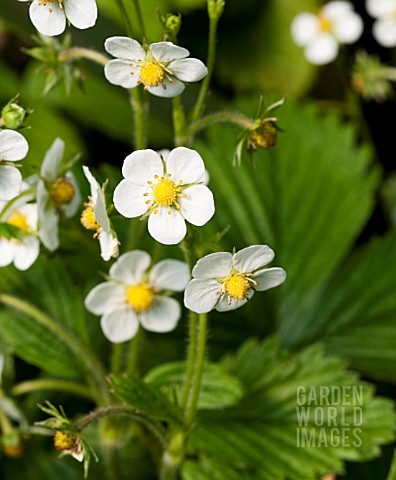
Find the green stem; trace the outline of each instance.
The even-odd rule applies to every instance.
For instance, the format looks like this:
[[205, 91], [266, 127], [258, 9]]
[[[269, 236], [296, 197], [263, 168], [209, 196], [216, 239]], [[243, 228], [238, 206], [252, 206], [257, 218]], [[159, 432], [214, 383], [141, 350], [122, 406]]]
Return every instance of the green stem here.
[[193, 136], [199, 131], [213, 124], [220, 123], [230, 123], [238, 125], [245, 129], [251, 127], [254, 121], [242, 114], [236, 112], [220, 111], [205, 116], [191, 123], [188, 128], [188, 135]]
[[202, 377], [204, 365], [206, 348], [207, 326], [207, 314], [199, 314], [199, 329], [197, 341], [196, 354], [196, 359], [194, 375], [194, 379], [191, 391], [191, 399], [187, 408], [185, 422], [187, 427], [190, 427], [194, 420], [200, 392]]
[[129, 352], [127, 364], [126, 373], [131, 376], [136, 375], [138, 370], [137, 363], [139, 355], [141, 342], [143, 337], [143, 332], [140, 326], [138, 331], [134, 338], [130, 341], [129, 346]]
[[75, 425], [76, 429], [82, 430], [92, 423], [104, 417], [120, 415], [126, 415], [136, 421], [143, 425], [154, 434], [159, 441], [163, 448], [165, 448], [167, 444], [163, 427], [159, 424], [150, 420], [139, 414], [131, 407], [126, 405], [112, 405], [110, 406], [98, 408], [82, 418]]
[[120, 12], [121, 17], [124, 23], [125, 29], [126, 32], [128, 36], [133, 37], [133, 28], [130, 20], [128, 14], [127, 10], [122, 0], [116, 0], [117, 5]]
[[134, 114], [134, 130], [135, 135], [134, 144], [135, 149], [142, 149], [146, 148], [147, 142], [146, 127], [147, 107], [147, 103], [142, 100], [141, 95], [140, 89], [135, 88], [131, 90], [130, 101], [131, 106]]
[[216, 35], [219, 18], [218, 16], [209, 16], [209, 27], [208, 50], [206, 65], [208, 69], [208, 72], [206, 76], [203, 80], [201, 86], [195, 106], [193, 110], [191, 120], [193, 122], [200, 118], [204, 110], [205, 106], [205, 102], [207, 93], [210, 83], [214, 68], [216, 55]]
[[101, 363], [93, 353], [66, 331], [64, 330], [62, 326], [55, 322], [46, 314], [32, 305], [11, 295], [5, 294], [0, 294], [0, 302], [25, 314], [36, 320], [36, 322], [43, 326], [56, 335], [76, 354], [76, 356], [82, 363], [87, 372], [92, 376], [100, 393], [100, 403], [110, 403], [110, 395], [106, 380], [106, 373]]
[[111, 371], [113, 374], [117, 374], [121, 372], [123, 368], [124, 356], [124, 346], [123, 342], [118, 344], [114, 344], [112, 349], [111, 366]]
[[184, 109], [181, 100], [181, 96], [173, 97], [172, 103], [173, 111], [172, 109], [173, 114], [174, 140], [175, 146], [181, 146], [185, 145], [189, 143], [186, 134], [186, 119]]
[[87, 59], [104, 66], [108, 63], [109, 59], [108, 57], [100, 53], [90, 49], [81, 47], [73, 47], [73, 48], [63, 51], [59, 54], [58, 59], [59, 61], [64, 62], [75, 59], [83, 59], [81, 58]]
[[17, 396], [36, 391], [47, 390], [56, 390], [68, 392], [73, 393], [79, 396], [88, 398], [92, 400], [92, 394], [87, 387], [78, 383], [61, 380], [51, 379], [41, 379], [37, 380], [30, 380], [19, 383], [14, 386], [11, 390], [11, 394]]
[[136, 13], [137, 18], [140, 28], [142, 39], [147, 40], [146, 33], [144, 25], [144, 22], [139, 0], [133, 0], [133, 2]]
[[180, 406], [185, 409], [187, 402], [189, 398], [192, 381], [194, 372], [194, 368], [196, 360], [196, 349], [197, 325], [198, 315], [194, 312], [190, 311], [189, 318], [189, 343], [187, 359], [187, 365], [184, 385], [180, 402]]

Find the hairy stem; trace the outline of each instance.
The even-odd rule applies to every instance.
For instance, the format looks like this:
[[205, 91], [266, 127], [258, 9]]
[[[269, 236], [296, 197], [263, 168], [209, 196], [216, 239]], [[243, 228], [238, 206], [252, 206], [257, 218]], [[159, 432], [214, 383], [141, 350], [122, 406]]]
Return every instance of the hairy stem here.
[[36, 391], [47, 390], [55, 390], [67, 392], [75, 394], [81, 397], [92, 399], [93, 395], [86, 386], [75, 382], [53, 379], [41, 379], [37, 380], [29, 380], [21, 382], [15, 385], [11, 390], [11, 394], [17, 396]]

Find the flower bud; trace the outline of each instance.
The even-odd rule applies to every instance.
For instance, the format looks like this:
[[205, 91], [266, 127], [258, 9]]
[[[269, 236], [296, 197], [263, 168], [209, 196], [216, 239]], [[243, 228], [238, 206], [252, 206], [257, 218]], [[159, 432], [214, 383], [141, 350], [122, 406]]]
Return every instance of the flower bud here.
[[6, 106], [2, 110], [2, 118], [6, 127], [10, 129], [16, 129], [22, 125], [25, 118], [26, 111], [19, 105], [15, 101], [16, 97], [15, 97], [8, 102]]
[[24, 450], [22, 442], [20, 436], [17, 432], [13, 431], [13, 432], [3, 436], [1, 440], [2, 445], [2, 449], [5, 455], [11, 458], [19, 458], [23, 456]]
[[263, 121], [259, 127], [249, 133], [247, 140], [247, 150], [249, 151], [259, 149], [268, 149], [275, 146], [277, 138], [277, 129], [273, 122], [269, 121]]
[[180, 14], [176, 14], [168, 13], [164, 15], [157, 10], [157, 14], [160, 22], [164, 30], [164, 35], [165, 39], [169, 39], [173, 41], [176, 41], [177, 36], [181, 26], [182, 18]]

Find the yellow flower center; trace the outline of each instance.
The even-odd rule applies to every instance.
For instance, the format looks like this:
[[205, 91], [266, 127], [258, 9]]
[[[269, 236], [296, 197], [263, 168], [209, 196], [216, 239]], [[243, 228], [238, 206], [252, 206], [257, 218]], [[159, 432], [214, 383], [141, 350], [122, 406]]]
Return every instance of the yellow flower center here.
[[153, 62], [147, 62], [140, 68], [140, 81], [146, 86], [151, 87], [155, 87], [159, 85], [164, 81], [165, 77], [165, 73], [164, 69], [160, 64]]
[[63, 432], [59, 431], [58, 430], [55, 434], [54, 439], [54, 445], [56, 449], [62, 451], [74, 449], [78, 441], [77, 436], [72, 434], [67, 434]]
[[136, 312], [142, 312], [147, 310], [152, 304], [154, 300], [154, 294], [153, 290], [150, 285], [145, 283], [141, 283], [136, 285], [128, 287], [126, 291], [126, 297], [127, 301], [132, 307]]
[[323, 32], [331, 32], [332, 30], [332, 24], [330, 20], [324, 16], [320, 14], [319, 14], [318, 18], [319, 22], [319, 29]]
[[81, 214], [80, 221], [83, 226], [88, 230], [98, 230], [101, 226], [97, 221], [94, 214], [93, 207], [91, 206], [87, 206], [83, 211]]
[[153, 196], [156, 203], [161, 206], [169, 206], [175, 203], [179, 190], [176, 184], [172, 181], [168, 179], [161, 178], [157, 185], [153, 188]]
[[29, 232], [30, 229], [28, 223], [26, 216], [17, 211], [15, 211], [11, 213], [11, 215], [7, 218], [6, 223], [7, 223], [16, 227], [24, 231], [25, 232]]
[[251, 288], [251, 286], [249, 282], [244, 274], [237, 273], [235, 274], [231, 274], [223, 283], [225, 287], [226, 291], [231, 299], [238, 300], [242, 300], [247, 298], [248, 293]]
[[51, 188], [50, 195], [55, 205], [58, 207], [62, 206], [64, 204], [69, 204], [72, 200], [75, 194], [75, 189], [71, 182], [64, 178], [60, 178], [53, 183]]

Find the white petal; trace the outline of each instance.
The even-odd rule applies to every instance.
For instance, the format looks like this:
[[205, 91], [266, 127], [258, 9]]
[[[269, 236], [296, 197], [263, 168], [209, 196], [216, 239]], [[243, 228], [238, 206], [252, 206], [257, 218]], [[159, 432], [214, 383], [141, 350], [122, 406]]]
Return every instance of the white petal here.
[[88, 181], [90, 185], [91, 195], [93, 202], [95, 203], [97, 199], [97, 191], [100, 186], [96, 179], [95, 178], [90, 171], [90, 169], [86, 166], [82, 166], [82, 167], [84, 174]]
[[180, 213], [176, 209], [164, 207], [160, 207], [157, 214], [151, 213], [148, 222], [148, 230], [151, 236], [156, 240], [161, 243], [168, 245], [176, 244], [182, 241], [186, 234], [187, 230], [184, 219]]
[[13, 161], [17, 161], [23, 159], [27, 155], [29, 147], [28, 143], [24, 137], [19, 133], [15, 131], [11, 130], [2, 130], [0, 133], [0, 160]]
[[362, 34], [364, 25], [362, 20], [360, 16], [352, 12], [339, 19], [335, 22], [333, 28], [334, 34], [340, 43], [349, 44], [356, 42]]
[[16, 268], [23, 271], [28, 269], [36, 260], [39, 254], [39, 242], [37, 238], [31, 235], [25, 237], [18, 247], [17, 251], [16, 251], [14, 260], [14, 264]]
[[173, 259], [165, 259], [157, 263], [152, 269], [150, 273], [149, 280], [150, 284], [156, 289], [161, 290], [169, 290], [179, 292], [184, 290], [190, 279], [190, 273], [188, 265], [185, 262]]
[[394, 8], [395, 4], [394, 0], [366, 0], [365, 6], [367, 11], [370, 16], [375, 17], [380, 17], [386, 15], [390, 15]]
[[227, 277], [230, 275], [233, 266], [232, 261], [232, 254], [228, 252], [216, 252], [208, 255], [202, 258], [197, 262], [192, 271], [193, 278], [210, 279]]
[[133, 88], [138, 85], [139, 77], [139, 69], [135, 66], [131, 65], [129, 61], [116, 59], [114, 60], [110, 60], [105, 66], [104, 71], [106, 79], [112, 84], [120, 86], [124, 88]]
[[214, 280], [206, 279], [192, 279], [186, 288], [184, 295], [184, 305], [189, 309], [199, 314], [211, 311], [215, 306], [219, 299], [219, 293], [221, 289], [221, 284]]
[[38, 209], [37, 204], [30, 203], [32, 204], [23, 204], [22, 206], [18, 207], [18, 210], [21, 214], [25, 216], [30, 230], [34, 232], [38, 231], [37, 230], [38, 220]]
[[15, 240], [8, 240], [4, 238], [0, 237], [0, 267], [3, 267], [8, 265], [12, 263], [16, 254], [18, 246], [18, 242]]
[[106, 261], [113, 257], [117, 257], [119, 253], [119, 243], [117, 238], [110, 232], [101, 231], [99, 235], [99, 240], [101, 252], [101, 257]]
[[150, 206], [145, 203], [147, 197], [143, 196], [147, 191], [147, 187], [140, 186], [127, 180], [122, 180], [119, 185], [115, 188], [113, 199], [115, 207], [120, 214], [128, 218], [138, 217], [144, 214]]
[[8, 201], [20, 194], [21, 190], [22, 182], [22, 177], [19, 169], [14, 166], [10, 165], [0, 165], [0, 200], [4, 201]]
[[306, 57], [309, 62], [316, 65], [323, 65], [332, 62], [336, 57], [338, 53], [338, 43], [332, 35], [328, 34], [321, 34], [311, 43], [306, 47], [305, 54]]
[[139, 321], [144, 328], [149, 331], [160, 333], [168, 332], [174, 330], [181, 315], [181, 308], [179, 303], [174, 299], [160, 296], [156, 298], [151, 307], [146, 311], [141, 313], [139, 317]]
[[138, 331], [139, 325], [137, 317], [133, 310], [127, 307], [121, 309], [112, 311], [104, 315], [101, 319], [101, 327], [103, 332], [107, 339], [113, 343], [119, 343], [127, 341], [134, 337]]
[[352, 11], [352, 4], [348, 1], [338, 0], [340, 1], [333, 1], [329, 2], [321, 9], [321, 13], [327, 18], [331, 20], [336, 19], [349, 15]]
[[251, 299], [254, 294], [254, 290], [250, 289], [248, 293], [248, 297], [246, 299], [240, 300], [236, 300], [232, 299], [230, 300], [227, 294], [222, 295], [220, 299], [216, 305], [216, 310], [220, 312], [225, 312], [234, 310], [239, 308], [244, 305]]
[[52, 182], [56, 180], [60, 174], [61, 168], [61, 164], [64, 153], [65, 144], [60, 138], [56, 138], [46, 153], [41, 167], [40, 173], [43, 178], [48, 182]]
[[147, 252], [140, 250], [135, 250], [126, 253], [120, 256], [110, 269], [109, 273], [112, 278], [120, 281], [127, 285], [136, 285], [142, 281], [145, 273], [149, 267], [151, 262], [151, 257]]
[[31, 20], [36, 29], [42, 34], [48, 36], [53, 36], [61, 34], [65, 30], [66, 24], [66, 18], [64, 12], [60, 8], [58, 2], [43, 2], [39, 0], [34, 0], [30, 7], [29, 11]]
[[59, 247], [58, 228], [59, 217], [56, 211], [52, 206], [48, 206], [42, 210], [39, 204], [39, 219], [40, 223], [39, 236], [41, 240], [44, 245], [48, 250], [53, 251]]
[[164, 169], [162, 161], [159, 155], [156, 151], [149, 149], [138, 150], [127, 156], [124, 161], [122, 169], [122, 173], [125, 178], [132, 181], [137, 185], [146, 186], [148, 181], [153, 181], [155, 175], [162, 176], [164, 173]]
[[214, 214], [215, 210], [213, 195], [209, 188], [204, 185], [194, 185], [182, 191], [187, 197], [180, 197], [179, 203], [181, 208], [181, 211], [186, 221], [197, 226], [201, 226], [207, 223], [211, 219]]
[[106, 51], [115, 57], [125, 60], [142, 61], [145, 59], [146, 53], [140, 44], [140, 43], [135, 40], [128, 37], [120, 36], [115, 36], [107, 39], [104, 44]]
[[272, 249], [265, 245], [254, 245], [243, 249], [236, 253], [233, 257], [233, 265], [235, 269], [239, 272], [244, 273], [250, 273], [258, 269], [263, 267], [272, 261], [275, 255]]
[[94, 26], [96, 22], [97, 18], [97, 8], [95, 0], [64, 0], [64, 7], [66, 15], [71, 24], [75, 27], [79, 29], [85, 29]]
[[319, 31], [319, 27], [318, 18], [314, 15], [310, 13], [301, 13], [294, 18], [291, 25], [291, 33], [292, 37], [296, 44], [300, 46], [304, 46], [314, 40]]
[[193, 58], [184, 59], [176, 60], [170, 63], [167, 68], [170, 70], [175, 77], [184, 82], [196, 82], [202, 79], [206, 76], [208, 72], [207, 68], [203, 62], [197, 59]]
[[69, 171], [65, 175], [65, 179], [71, 183], [74, 188], [74, 195], [71, 201], [67, 204], [63, 204], [60, 208], [63, 214], [67, 218], [71, 218], [77, 211], [81, 205], [81, 195], [78, 184], [75, 178], [73, 173]]
[[197, 180], [197, 183], [201, 183], [207, 186], [209, 184], [210, 178], [209, 173], [205, 168], [205, 171], [201, 177]]
[[255, 291], [263, 291], [277, 286], [281, 284], [285, 281], [286, 277], [286, 273], [284, 269], [277, 267], [273, 267], [267, 269], [261, 270], [255, 273], [252, 278], [259, 283], [255, 287]]
[[380, 19], [374, 23], [373, 28], [373, 35], [377, 42], [382, 46], [387, 48], [396, 46], [396, 21], [393, 19]]
[[165, 63], [170, 62], [173, 60], [185, 58], [189, 55], [189, 51], [186, 49], [173, 44], [172, 42], [157, 42], [159, 43], [154, 43], [150, 45], [150, 49], [154, 57], [158, 62]]
[[181, 94], [184, 91], [185, 87], [184, 83], [173, 77], [170, 81], [167, 77], [164, 82], [159, 85], [155, 87], [151, 87], [147, 86], [146, 89], [152, 94], [159, 97], [167, 98], [171, 98]]
[[177, 147], [170, 152], [166, 162], [167, 173], [171, 174], [173, 181], [178, 184], [181, 179], [183, 184], [188, 184], [197, 182], [204, 173], [205, 170], [204, 163], [200, 155], [194, 150], [184, 147]]
[[104, 282], [97, 285], [89, 292], [84, 302], [85, 307], [91, 312], [96, 315], [100, 315], [120, 308], [124, 303], [124, 287], [114, 282], [110, 281], [108, 282]]
[[111, 230], [110, 221], [107, 212], [105, 197], [102, 189], [98, 187], [97, 194], [97, 200], [93, 208], [94, 214], [96, 219], [101, 226], [104, 232], [110, 232]]

